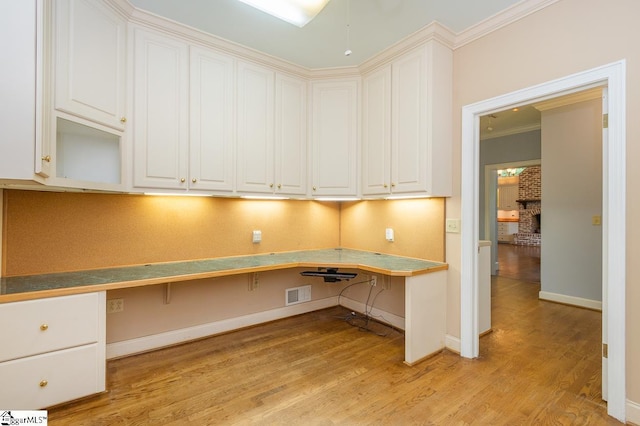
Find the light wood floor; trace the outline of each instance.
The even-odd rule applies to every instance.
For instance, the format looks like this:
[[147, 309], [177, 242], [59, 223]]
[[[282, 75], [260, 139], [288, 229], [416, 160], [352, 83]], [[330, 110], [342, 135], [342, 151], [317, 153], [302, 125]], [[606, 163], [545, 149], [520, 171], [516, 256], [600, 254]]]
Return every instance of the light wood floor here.
[[502, 277], [512, 278], [528, 282], [540, 283], [540, 256], [541, 246], [523, 246], [500, 243], [498, 246], [498, 275]]
[[376, 324], [376, 334], [363, 331], [346, 323], [343, 319], [350, 314], [341, 308], [320, 311], [175, 347], [108, 362], [108, 393], [48, 410], [50, 425], [225, 425], [234, 424], [305, 425], [407, 425], [422, 424], [445, 425], [616, 425], [620, 423], [608, 417], [600, 392], [601, 385], [599, 348], [601, 313], [537, 300], [538, 284], [505, 277], [494, 277], [492, 284], [493, 332], [481, 338], [480, 358], [473, 360], [464, 359], [447, 350], [411, 368], [403, 364], [403, 335]]

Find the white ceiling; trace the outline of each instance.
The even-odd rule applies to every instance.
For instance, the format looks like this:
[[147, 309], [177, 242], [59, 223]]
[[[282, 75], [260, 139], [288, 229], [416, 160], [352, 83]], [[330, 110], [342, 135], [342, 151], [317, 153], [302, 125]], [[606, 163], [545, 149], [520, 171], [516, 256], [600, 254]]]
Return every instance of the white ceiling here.
[[[237, 0], [128, 0], [136, 7], [285, 60], [310, 69], [356, 66], [383, 50], [434, 21], [446, 26], [455, 33], [459, 33], [515, 4], [521, 0], [331, 0], [318, 16], [303, 28], [282, 21]], [[347, 5], [349, 10], [350, 43], [347, 47]], [[343, 55], [348, 46], [353, 52], [349, 57]]]
[[490, 139], [540, 129], [541, 125], [541, 111], [531, 105], [517, 107], [517, 110], [509, 109], [480, 117], [480, 140]]

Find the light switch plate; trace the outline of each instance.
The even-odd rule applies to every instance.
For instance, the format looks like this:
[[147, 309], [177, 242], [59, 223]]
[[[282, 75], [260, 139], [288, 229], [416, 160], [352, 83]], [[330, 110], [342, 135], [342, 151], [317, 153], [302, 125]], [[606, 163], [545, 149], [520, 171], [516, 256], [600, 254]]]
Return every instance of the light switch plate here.
[[460, 229], [461, 223], [460, 219], [448, 219], [450, 218], [446, 219], [446, 232], [449, 233], [460, 233]]
[[260, 230], [254, 230], [252, 234], [252, 239], [253, 243], [260, 243], [261, 241], [262, 235]]

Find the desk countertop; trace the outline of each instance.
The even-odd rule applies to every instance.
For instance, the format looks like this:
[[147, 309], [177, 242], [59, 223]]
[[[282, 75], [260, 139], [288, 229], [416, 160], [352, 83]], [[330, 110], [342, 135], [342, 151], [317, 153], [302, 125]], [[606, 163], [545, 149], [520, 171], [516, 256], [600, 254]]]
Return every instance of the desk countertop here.
[[0, 278], [0, 303], [117, 289], [239, 274], [300, 267], [335, 267], [356, 269], [394, 276], [412, 276], [447, 269], [449, 265], [445, 263], [364, 251], [338, 248], [334, 249], [310, 250], [254, 255], [216, 258], [211, 259], [153, 264], [59, 273]]

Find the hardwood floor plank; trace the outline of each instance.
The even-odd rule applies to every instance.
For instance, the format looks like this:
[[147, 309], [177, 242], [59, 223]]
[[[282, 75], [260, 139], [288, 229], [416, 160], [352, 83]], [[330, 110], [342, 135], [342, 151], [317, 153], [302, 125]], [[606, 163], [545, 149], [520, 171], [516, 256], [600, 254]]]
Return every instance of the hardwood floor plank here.
[[447, 350], [412, 367], [403, 364], [404, 335], [394, 330], [384, 337], [361, 331], [344, 321], [351, 312], [337, 307], [152, 352], [108, 362], [108, 393], [49, 409], [49, 421], [51, 425], [296, 425], [519, 425], [542, 424], [565, 425], [621, 425], [606, 415], [606, 403], [601, 400], [600, 344], [601, 316], [598, 312], [542, 301], [537, 298], [540, 284], [511, 277], [494, 277], [492, 281], [492, 332], [480, 338], [480, 357], [471, 361]]

